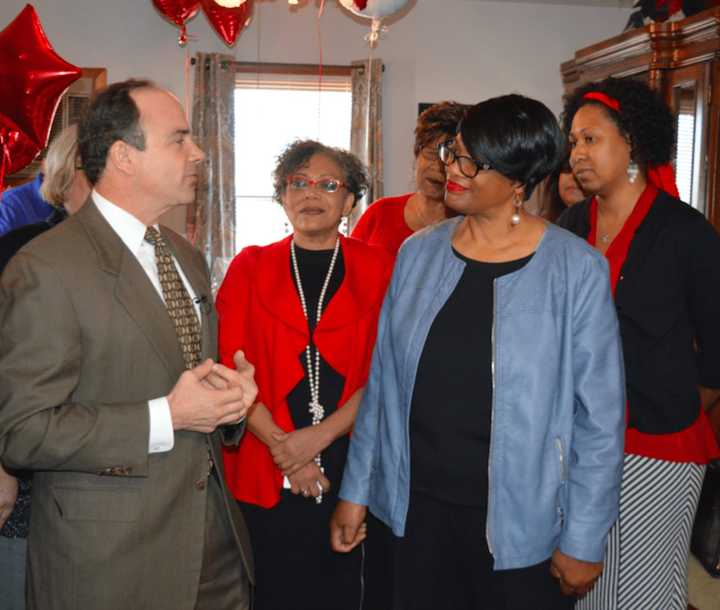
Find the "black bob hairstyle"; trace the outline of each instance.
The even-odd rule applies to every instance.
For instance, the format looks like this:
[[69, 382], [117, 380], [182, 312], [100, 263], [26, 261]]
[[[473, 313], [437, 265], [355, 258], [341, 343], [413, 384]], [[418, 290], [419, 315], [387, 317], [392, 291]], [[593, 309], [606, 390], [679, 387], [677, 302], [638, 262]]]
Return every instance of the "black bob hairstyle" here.
[[485, 100], [470, 108], [459, 126], [459, 132], [466, 148], [474, 158], [488, 163], [498, 172], [511, 180], [520, 182], [524, 188], [524, 200], [529, 199], [537, 185], [561, 164], [567, 149], [565, 139], [556, 119], [550, 110], [539, 101], [517, 94], [511, 94]]

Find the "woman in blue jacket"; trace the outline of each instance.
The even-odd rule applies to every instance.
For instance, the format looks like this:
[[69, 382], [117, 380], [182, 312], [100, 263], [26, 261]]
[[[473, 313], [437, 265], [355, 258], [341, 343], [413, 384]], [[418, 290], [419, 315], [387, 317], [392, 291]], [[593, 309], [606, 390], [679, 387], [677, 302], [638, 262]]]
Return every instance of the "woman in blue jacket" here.
[[582, 240], [522, 210], [534, 187], [558, 165], [566, 146], [554, 116], [543, 104], [517, 94], [484, 101], [468, 110], [454, 139], [440, 146], [440, 155], [447, 167], [446, 204], [462, 215], [417, 233], [402, 246], [383, 308], [368, 386], [354, 428], [338, 506], [330, 524], [334, 550], [348, 551], [363, 541], [367, 508], [393, 530], [394, 607], [398, 610], [437, 608], [500, 610], [563, 610], [591, 588], [601, 573], [606, 534], [617, 517], [623, 446], [624, 385], [620, 342], [605, 260]]

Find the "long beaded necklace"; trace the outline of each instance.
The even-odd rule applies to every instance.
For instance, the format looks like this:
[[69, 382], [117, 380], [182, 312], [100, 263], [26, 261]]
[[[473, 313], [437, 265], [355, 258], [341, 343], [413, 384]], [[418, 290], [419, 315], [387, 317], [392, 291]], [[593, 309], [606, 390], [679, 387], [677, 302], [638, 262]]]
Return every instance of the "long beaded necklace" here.
[[[312, 426], [318, 425], [324, 417], [324, 407], [319, 403], [320, 389], [320, 356], [319, 351], [311, 339], [305, 349], [308, 382], [310, 393], [309, 411], [312, 417]], [[339, 250], [340, 243], [339, 236], [336, 241], [330, 263], [320, 294], [317, 307], [315, 325], [316, 329], [321, 319], [324, 298], [335, 266]], [[291, 256], [294, 275], [305, 319], [309, 320], [308, 310], [300, 275], [295, 249], [294, 239], [291, 243]], [[319, 453], [314, 459], [317, 466], [322, 469], [321, 457]], [[322, 493], [316, 497], [316, 503], [322, 503]], [[314, 360], [311, 354], [314, 349]]]

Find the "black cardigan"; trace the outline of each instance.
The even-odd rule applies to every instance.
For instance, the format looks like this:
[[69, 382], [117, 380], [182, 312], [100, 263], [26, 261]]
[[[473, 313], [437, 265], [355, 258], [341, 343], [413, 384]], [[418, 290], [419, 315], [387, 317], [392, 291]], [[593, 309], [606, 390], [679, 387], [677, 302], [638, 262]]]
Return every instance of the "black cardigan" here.
[[[696, 420], [700, 404], [698, 385], [720, 389], [720, 237], [700, 212], [661, 191], [634, 236], [617, 284], [615, 299], [623, 344], [629, 412], [629, 426], [650, 434], [672, 433], [686, 428]], [[559, 225], [586, 239], [590, 229], [589, 215], [590, 199], [566, 210], [558, 220]]]

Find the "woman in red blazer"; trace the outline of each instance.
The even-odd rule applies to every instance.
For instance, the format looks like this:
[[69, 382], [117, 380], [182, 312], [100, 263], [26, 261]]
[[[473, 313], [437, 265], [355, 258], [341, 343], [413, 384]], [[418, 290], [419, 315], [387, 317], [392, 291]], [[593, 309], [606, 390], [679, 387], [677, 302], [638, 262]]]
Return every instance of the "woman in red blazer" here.
[[232, 363], [232, 354], [240, 348], [255, 366], [259, 395], [247, 419], [248, 431], [239, 447], [224, 454], [228, 484], [244, 510], [253, 541], [257, 577], [255, 610], [358, 609], [362, 595], [361, 554], [346, 556], [330, 551], [328, 523], [336, 502], [348, 445], [348, 439], [367, 378], [379, 313], [393, 263], [385, 250], [339, 235], [338, 226], [367, 188], [367, 175], [361, 163], [352, 154], [311, 141], [299, 141], [289, 146], [279, 159], [274, 173], [275, 197], [282, 205], [293, 227], [293, 235], [268, 246], [245, 248], [233, 261], [216, 298], [220, 324], [220, 354], [223, 362]]

